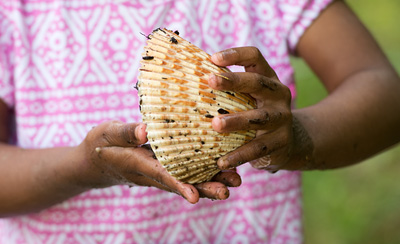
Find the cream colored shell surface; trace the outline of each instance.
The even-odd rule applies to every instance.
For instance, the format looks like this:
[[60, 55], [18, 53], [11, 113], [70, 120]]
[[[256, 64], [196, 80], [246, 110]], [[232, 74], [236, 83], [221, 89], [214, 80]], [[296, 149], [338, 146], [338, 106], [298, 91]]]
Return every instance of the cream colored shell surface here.
[[216, 163], [218, 158], [239, 147], [250, 140], [255, 136], [255, 131], [246, 131], [221, 134], [214, 131], [211, 125], [212, 118], [221, 114], [233, 113], [253, 109], [255, 105], [254, 100], [247, 95], [238, 93], [213, 90], [208, 85], [208, 78], [210, 74], [229, 72], [226, 68], [219, 67], [212, 63], [208, 54], [182, 38], [175, 32], [165, 29], [157, 29], [148, 36], [147, 46], [145, 46], [137, 85], [143, 122], [147, 124], [147, 130], [149, 142], [157, 158], [170, 174], [179, 180], [190, 184], [208, 181], [220, 171]]

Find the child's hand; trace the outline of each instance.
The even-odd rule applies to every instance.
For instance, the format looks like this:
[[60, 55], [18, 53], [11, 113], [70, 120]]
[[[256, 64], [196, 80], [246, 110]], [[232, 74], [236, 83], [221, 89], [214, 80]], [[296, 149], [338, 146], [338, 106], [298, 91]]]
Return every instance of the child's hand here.
[[214, 118], [212, 122], [214, 130], [221, 132], [227, 132], [243, 130], [257, 130], [256, 138], [243, 146], [219, 159], [218, 164], [221, 169], [232, 168], [246, 162], [251, 162], [252, 166], [256, 168], [262, 168], [274, 172], [283, 167], [287, 162], [290, 156], [293, 138], [292, 127], [291, 98], [290, 90], [280, 82], [276, 74], [268, 64], [258, 49], [254, 47], [243, 47], [239, 48], [233, 48], [217, 53], [212, 56], [212, 61], [216, 64], [222, 66], [238, 65], [244, 66], [246, 72], [239, 73], [225, 73], [221, 74], [228, 79], [217, 76], [211, 76], [209, 80], [209, 84], [213, 89], [240, 92], [250, 94], [257, 102], [257, 109], [234, 114], [222, 115]]
[[106, 187], [119, 184], [147, 186], [153, 186], [161, 189], [179, 194], [192, 203], [196, 203], [200, 197], [205, 197], [213, 199], [228, 199], [229, 193], [227, 186], [237, 186], [241, 183], [240, 178], [235, 172], [223, 173], [216, 177], [217, 182], [208, 182], [199, 184], [195, 186], [183, 183], [170, 176], [160, 163], [155, 159], [152, 151], [147, 147], [142, 145], [147, 141], [145, 129], [145, 125], [137, 123], [133, 124], [128, 124], [115, 121], [111, 122], [107, 122], [95, 127], [90, 131], [85, 139], [77, 149], [79, 156], [83, 158], [81, 168], [78, 172], [80, 184], [91, 188]]

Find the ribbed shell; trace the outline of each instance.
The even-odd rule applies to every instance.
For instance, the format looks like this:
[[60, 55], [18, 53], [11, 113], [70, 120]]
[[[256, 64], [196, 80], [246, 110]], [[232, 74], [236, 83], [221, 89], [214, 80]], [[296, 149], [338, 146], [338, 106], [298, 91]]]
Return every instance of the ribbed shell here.
[[191, 184], [208, 181], [219, 172], [216, 162], [222, 156], [244, 144], [255, 136], [255, 131], [247, 131], [221, 134], [214, 131], [211, 125], [212, 118], [221, 114], [232, 113], [243, 111], [255, 108], [255, 101], [247, 95], [233, 92], [224, 92], [211, 89], [208, 85], [208, 78], [210, 74], [217, 74], [230, 71], [228, 69], [216, 66], [210, 61], [210, 55], [179, 36], [175, 33], [166, 29], [157, 29], [149, 36], [141, 64], [140, 73], [137, 86], [139, 93], [143, 122], [147, 124], [148, 139], [157, 158], [170, 174], [179, 180]]

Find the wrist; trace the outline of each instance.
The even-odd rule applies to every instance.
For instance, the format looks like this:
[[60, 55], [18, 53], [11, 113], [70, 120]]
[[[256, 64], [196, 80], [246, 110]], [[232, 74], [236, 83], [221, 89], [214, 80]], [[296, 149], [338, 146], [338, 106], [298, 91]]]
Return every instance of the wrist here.
[[311, 137], [308, 132], [305, 128], [300, 120], [293, 114], [292, 126], [293, 140], [293, 145], [290, 156], [289, 163], [285, 165], [284, 169], [293, 170], [311, 170], [317, 168], [315, 161], [314, 152], [315, 146], [314, 148], [314, 143]]
[[88, 189], [109, 187], [118, 184], [114, 179], [115, 177], [112, 176], [109, 169], [101, 166], [101, 164], [97, 163], [99, 155], [98, 147], [88, 146], [84, 141], [79, 146], [73, 147], [71, 153], [72, 161], [71, 161], [74, 166], [74, 170], [73, 181], [78, 187], [82, 187]]

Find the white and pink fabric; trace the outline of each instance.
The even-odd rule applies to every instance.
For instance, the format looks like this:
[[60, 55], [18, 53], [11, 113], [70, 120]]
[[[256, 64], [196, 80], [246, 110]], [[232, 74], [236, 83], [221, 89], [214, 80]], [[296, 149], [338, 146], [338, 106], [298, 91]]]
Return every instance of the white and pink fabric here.
[[[17, 145], [24, 148], [40, 148], [78, 145], [93, 126], [108, 120], [119, 120], [127, 122], [141, 121], [137, 93], [134, 88], [143, 46], [147, 39], [140, 33], [149, 34], [154, 28], [163, 27], [179, 31], [181, 36], [211, 53], [232, 47], [252, 45], [258, 47], [279, 76], [280, 80], [294, 91], [293, 69], [288, 58], [305, 30], [331, 0], [231, 0], [72, 0], [6, 0], [0, 2], [0, 96], [15, 112], [15, 136]], [[230, 198], [225, 201], [212, 201], [205, 199], [194, 205], [173, 194], [150, 188], [119, 186], [89, 191], [39, 213], [0, 220], [0, 244], [51, 243], [86, 244], [101, 243], [302, 243], [300, 173], [281, 171], [273, 175], [244, 165], [238, 168], [244, 183], [238, 188], [232, 188]], [[242, 69], [234, 67], [235, 72]]]

